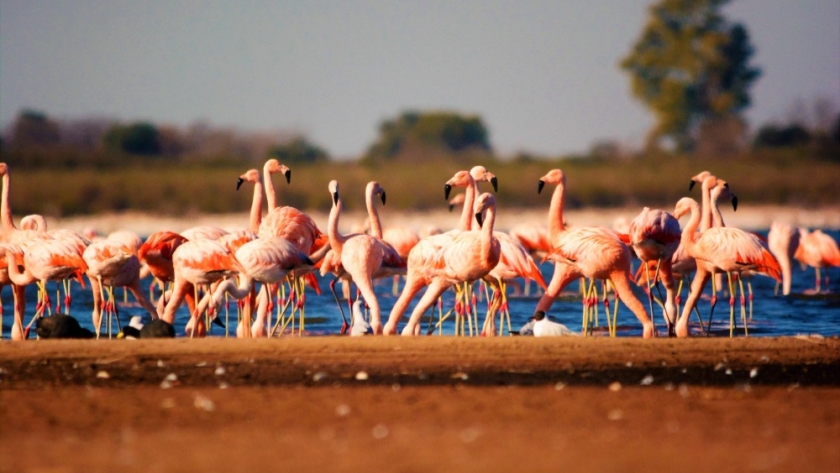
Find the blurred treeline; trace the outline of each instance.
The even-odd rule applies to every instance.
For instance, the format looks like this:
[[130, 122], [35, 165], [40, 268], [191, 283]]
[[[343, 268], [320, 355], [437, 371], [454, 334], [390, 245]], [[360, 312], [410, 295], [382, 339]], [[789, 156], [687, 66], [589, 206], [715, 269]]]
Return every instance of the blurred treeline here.
[[201, 123], [182, 128], [145, 122], [127, 123], [102, 119], [57, 120], [40, 111], [24, 110], [2, 136], [0, 160], [10, 165], [12, 206], [16, 215], [39, 213], [55, 217], [118, 211], [138, 211], [182, 216], [198, 213], [246, 212], [251, 202], [251, 188], [235, 191], [236, 178], [250, 168], [260, 168], [265, 160], [274, 156], [293, 170], [291, 185], [279, 177], [274, 180], [281, 204], [308, 210], [328, 211], [330, 203], [326, 185], [330, 179], [340, 180], [347, 209], [362, 209], [364, 184], [377, 179], [388, 192], [388, 208], [421, 210], [443, 208], [443, 183], [457, 171], [481, 163], [500, 178], [499, 199], [505, 207], [547, 207], [549, 198], [536, 193], [538, 178], [552, 168], [561, 167], [567, 175], [567, 205], [571, 207], [657, 206], [667, 209], [688, 192], [689, 177], [705, 169], [727, 179], [743, 204], [778, 204], [809, 207], [837, 205], [840, 192], [840, 116], [819, 126], [807, 123], [765, 124], [734, 148], [729, 138], [719, 147], [710, 133], [691, 155], [652, 149], [639, 151], [615, 142], [596, 143], [590, 150], [574, 156], [541, 156], [523, 152], [504, 157], [494, 152], [488, 132], [480, 117], [448, 112], [405, 112], [380, 124], [378, 136], [363, 156], [335, 160], [325, 149], [300, 134], [248, 132]]

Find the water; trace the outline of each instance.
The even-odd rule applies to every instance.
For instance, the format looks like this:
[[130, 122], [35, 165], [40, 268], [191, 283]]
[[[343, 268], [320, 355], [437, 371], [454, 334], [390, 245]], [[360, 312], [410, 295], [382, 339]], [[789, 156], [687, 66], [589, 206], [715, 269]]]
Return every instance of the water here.
[[[751, 279], [754, 293], [753, 318], [749, 325], [749, 336], [787, 336], [799, 334], [820, 334], [824, 336], [839, 336], [840, 330], [840, 268], [830, 268], [831, 284], [829, 294], [806, 296], [805, 291], [814, 287], [814, 268], [803, 270], [794, 262], [792, 296], [774, 296], [775, 280], [760, 276]], [[317, 295], [307, 288], [306, 317], [306, 331], [314, 335], [338, 334], [341, 326], [341, 315], [327, 286], [331, 276], [320, 280], [322, 295]], [[581, 330], [582, 309], [577, 282], [564, 289], [564, 297], [554, 303], [549, 315], [576, 332]], [[531, 297], [511, 295], [509, 300], [512, 327], [515, 332], [531, 317], [539, 297], [532, 282]], [[78, 283], [73, 283], [71, 314], [84, 326], [92, 330], [91, 316], [92, 296], [89, 288], [81, 289]], [[619, 305], [617, 336], [641, 336], [641, 325], [626, 306]], [[715, 309], [712, 332], [717, 335], [729, 335], [729, 314], [728, 297], [720, 295]], [[397, 298], [391, 294], [391, 279], [380, 281], [376, 287], [382, 309], [383, 324]], [[2, 291], [3, 307], [3, 338], [8, 340], [12, 319], [12, 297], [10, 288]], [[121, 303], [119, 307], [121, 322], [126, 323], [132, 315], [147, 315], [129, 295], [129, 304]], [[35, 285], [27, 288], [27, 314], [24, 324], [29, 323], [37, 298]], [[179, 310], [176, 320], [176, 333], [182, 337], [188, 313], [185, 305]], [[661, 308], [654, 306], [654, 320], [661, 335], [665, 329]], [[444, 313], [454, 305], [454, 291], [448, 291], [444, 296]], [[698, 305], [705, 321], [709, 313], [709, 300], [705, 296]], [[232, 321], [227, 329], [231, 337], [235, 334], [235, 305], [230, 305], [230, 316]], [[596, 330], [595, 335], [606, 336], [603, 305], [599, 308], [601, 330]], [[443, 335], [454, 334], [454, 323], [451, 317], [443, 325]], [[553, 264], [548, 263], [541, 266], [545, 280], [549, 281], [553, 272]], [[740, 309], [736, 304], [737, 336], [743, 336], [743, 327], [740, 322]], [[212, 325], [210, 336], [224, 337], [225, 329]], [[479, 322], [483, 323], [486, 301], [481, 297], [479, 303]], [[401, 324], [401, 328], [422, 293], [416, 296]], [[647, 307], [647, 297], [638, 289], [637, 295]], [[839, 241], [840, 231], [826, 231]], [[55, 284], [50, 282], [51, 297], [55, 300]], [[687, 296], [688, 282], [682, 290], [683, 301]], [[143, 286], [147, 288], [152, 279], [143, 280]], [[118, 300], [123, 301], [121, 290], [117, 290]], [[349, 319], [350, 314], [345, 302], [344, 310]], [[424, 319], [422, 328], [428, 327], [428, 319]], [[704, 292], [710, 295], [710, 283]]]

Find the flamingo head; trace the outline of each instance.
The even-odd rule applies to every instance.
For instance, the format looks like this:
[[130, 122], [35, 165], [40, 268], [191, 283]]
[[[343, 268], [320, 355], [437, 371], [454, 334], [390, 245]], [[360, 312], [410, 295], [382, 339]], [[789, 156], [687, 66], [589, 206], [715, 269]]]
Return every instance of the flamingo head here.
[[540, 193], [546, 184], [559, 185], [565, 186], [566, 180], [565, 175], [562, 170], [557, 168], [550, 171], [545, 175], [539, 179], [538, 193]]
[[708, 171], [703, 171], [698, 174], [692, 177], [689, 184], [689, 190], [690, 192], [697, 183], [702, 184], [705, 179], [710, 176], [714, 176]]
[[366, 193], [368, 195], [374, 196], [378, 195], [381, 200], [383, 205], [387, 204], [386, 203], [386, 195], [385, 190], [381, 187], [379, 183], [375, 181], [371, 181], [367, 184]]
[[241, 186], [244, 182], [249, 182], [256, 183], [261, 181], [261, 177], [259, 171], [256, 169], [250, 169], [239, 177], [237, 182], [236, 189], [239, 190]]
[[331, 180], [328, 185], [328, 189], [333, 201], [333, 205], [337, 205], [339, 201], [339, 183], [335, 180]]
[[499, 191], [498, 190], [498, 181], [496, 176], [488, 171], [484, 168], [486, 167], [478, 165], [480, 166], [474, 166], [470, 171], [470, 176], [477, 182], [490, 182], [493, 187], [495, 192]]
[[276, 159], [272, 158], [272, 159], [267, 160], [264, 166], [264, 171], [271, 174], [278, 173], [282, 173], [286, 179], [288, 185], [291, 179], [291, 171], [286, 165], [282, 164]]

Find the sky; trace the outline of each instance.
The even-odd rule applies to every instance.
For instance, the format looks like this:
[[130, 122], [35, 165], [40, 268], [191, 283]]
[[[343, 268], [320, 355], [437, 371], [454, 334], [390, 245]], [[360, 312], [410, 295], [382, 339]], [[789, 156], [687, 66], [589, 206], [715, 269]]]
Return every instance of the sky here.
[[[489, 130], [491, 145], [502, 156], [522, 151], [551, 156], [584, 152], [601, 140], [616, 140], [633, 148], [640, 145], [654, 118], [630, 93], [630, 77], [617, 67], [643, 29], [651, 0], [482, 1], [252, 0], [0, 0], [0, 126], [7, 127], [22, 109], [35, 109], [58, 119], [111, 118], [127, 122], [142, 120], [185, 127], [198, 121], [245, 130], [299, 132], [337, 158], [359, 157], [377, 137], [379, 123], [406, 110], [445, 110], [480, 116]], [[808, 104], [825, 97], [840, 111], [840, 0], [735, 0], [722, 10], [727, 19], [745, 24], [757, 51], [752, 61], [764, 71], [752, 90], [753, 105], [745, 115], [753, 127], [769, 122], [785, 122], [797, 101]]]

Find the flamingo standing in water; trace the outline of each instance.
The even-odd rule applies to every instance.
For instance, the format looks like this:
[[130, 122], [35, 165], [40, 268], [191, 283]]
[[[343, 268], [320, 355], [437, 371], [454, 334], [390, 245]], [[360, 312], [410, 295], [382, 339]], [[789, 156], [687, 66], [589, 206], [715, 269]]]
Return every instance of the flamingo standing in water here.
[[[105, 239], [91, 243], [81, 255], [88, 267], [86, 274], [91, 282], [91, 287], [93, 294], [93, 323], [98, 338], [100, 333], [102, 308], [106, 308], [106, 313], [115, 309], [113, 287], [123, 287], [128, 289], [153, 319], [157, 319], [157, 312], [155, 307], [148, 299], [140, 287], [140, 262], [137, 256], [123, 244], [117, 241]], [[103, 287], [108, 287], [108, 298], [107, 303], [103, 295]], [[110, 335], [110, 317], [109, 319], [109, 337]]]
[[486, 211], [486, 219], [480, 231], [467, 231], [459, 233], [435, 255], [429, 268], [431, 282], [427, 290], [414, 309], [408, 322], [402, 331], [402, 335], [416, 335], [420, 319], [425, 312], [441, 295], [446, 290], [456, 284], [463, 283], [471, 283], [485, 277], [499, 262], [501, 254], [501, 244], [493, 234], [496, 215], [496, 202], [492, 194], [485, 193], [475, 199], [474, 208], [475, 218], [482, 224], [483, 215]]
[[340, 234], [338, 230], [339, 217], [343, 206], [340, 199], [338, 182], [334, 180], [329, 183], [328, 188], [333, 200], [333, 204], [329, 217], [329, 227], [328, 233], [330, 245], [340, 261], [345, 271], [349, 274], [371, 309], [371, 326], [376, 334], [382, 334], [382, 326], [379, 302], [373, 289], [373, 277], [384, 277], [404, 272], [406, 264], [391, 246], [374, 236], [365, 234], [358, 234], [347, 236]]
[[[174, 271], [174, 282], [171, 296], [165, 307], [161, 319], [170, 324], [174, 325], [175, 313], [192, 287], [194, 292], [197, 287], [206, 286], [221, 280], [235, 273], [245, 273], [244, 269], [234, 256], [220, 242], [213, 240], [195, 240], [182, 243], [172, 254], [172, 263]], [[188, 330], [191, 336], [196, 335], [202, 336], [207, 332], [203, 321], [196, 310], [191, 315], [191, 321], [194, 325], [194, 330]]]
[[[16, 243], [14, 235], [20, 231], [15, 227], [13, 220], [9, 196], [10, 192], [10, 172], [7, 163], [0, 163], [0, 176], [2, 176], [2, 190], [0, 190], [0, 228], [3, 230], [0, 233], [0, 242]], [[11, 284], [13, 295], [13, 322], [11, 330], [11, 336], [12, 340], [24, 340], [23, 319], [26, 304], [25, 295], [25, 287], [17, 286], [8, 279], [8, 273], [6, 272], [0, 275], [0, 293], [6, 285]], [[7, 265], [3, 265], [4, 271], [6, 271]], [[0, 328], [2, 328], [2, 323], [0, 323]]]
[[[792, 274], [792, 261], [800, 245], [800, 234], [797, 229], [790, 225], [779, 221], [772, 221], [768, 236], [768, 245], [771, 251], [779, 263], [782, 274], [782, 291], [783, 295], [789, 295], [791, 290]], [[778, 290], [778, 283], [776, 287], [776, 293]]]
[[[821, 268], [835, 266], [840, 266], [840, 251], [836, 242], [831, 236], [824, 233], [820, 230], [815, 230], [811, 232], [803, 228], [799, 228], [800, 240], [799, 248], [795, 252], [794, 257], [803, 264], [810, 266], [815, 268], [815, 286], [814, 290], [809, 292], [819, 293], [821, 290]], [[825, 285], [829, 286], [828, 274], [826, 274], [826, 280]]]
[[[474, 185], [476, 178], [483, 181], [497, 182], [496, 177], [482, 166], [475, 166], [469, 171], [462, 170], [458, 172], [449, 180], [444, 185], [445, 198], [448, 198], [453, 186], [466, 187], [465, 198], [458, 229], [443, 233], [432, 234], [420, 240], [410, 252], [407, 261], [406, 282], [401, 293], [392, 309], [384, 329], [385, 335], [392, 335], [397, 333], [397, 324], [404, 314], [415, 295], [424, 287], [428, 286], [432, 281], [429, 271], [433, 259], [440, 249], [449, 244], [458, 233], [471, 230], [472, 213], [478, 187]], [[459, 325], [459, 320], [461, 316], [460, 310], [463, 306], [459, 300], [456, 304], [456, 331]]]
[[[697, 269], [688, 298], [676, 326], [676, 334], [680, 337], [689, 336], [688, 325], [689, 315], [696, 303], [709, 277], [719, 271], [727, 272], [730, 294], [734, 291], [730, 273], [751, 270], [763, 272], [780, 281], [780, 269], [777, 261], [757, 237], [742, 230], [728, 227], [710, 228], [697, 237], [696, 232], [701, 218], [699, 205], [693, 199], [683, 198], [677, 204], [674, 214], [677, 218], [689, 212], [692, 216], [682, 232], [681, 243], [688, 255], [697, 260]], [[730, 337], [734, 334], [734, 297], [730, 297]], [[706, 181], [715, 179], [707, 176]]]
[[[666, 291], [666, 297], [664, 306], [666, 323], [669, 335], [674, 335], [674, 326], [677, 316], [675, 303], [674, 278], [672, 270], [672, 258], [679, 244], [681, 236], [681, 231], [679, 223], [672, 215], [662, 210], [645, 207], [639, 215], [633, 219], [629, 227], [629, 232], [631, 243], [636, 254], [644, 264], [655, 261], [657, 270], [661, 275], [661, 279]], [[648, 296], [652, 299], [652, 288], [648, 277]]]
[[[188, 240], [178, 233], [167, 231], [159, 231], [150, 235], [138, 250], [138, 259], [147, 266], [152, 275], [162, 288], [162, 294], [158, 304], [158, 315], [162, 315], [166, 302], [166, 284], [174, 282], [175, 274], [172, 258], [176, 249]], [[185, 298], [191, 313], [194, 311], [196, 302], [194, 298], [194, 291], [192, 287], [187, 287]], [[150, 288], [150, 292], [154, 284]]]
[[641, 303], [633, 293], [630, 284], [631, 253], [629, 249], [614, 230], [600, 227], [580, 227], [566, 230], [563, 218], [566, 177], [561, 169], [553, 169], [539, 180], [538, 192], [547, 184], [556, 185], [549, 207], [548, 233], [553, 249], [547, 258], [555, 263], [555, 272], [545, 292], [539, 301], [535, 310], [547, 312], [564, 287], [572, 281], [583, 277], [592, 279], [609, 280], [615, 289], [617, 296], [634, 314], [643, 325], [643, 337], [648, 338], [655, 336], [654, 325]]

